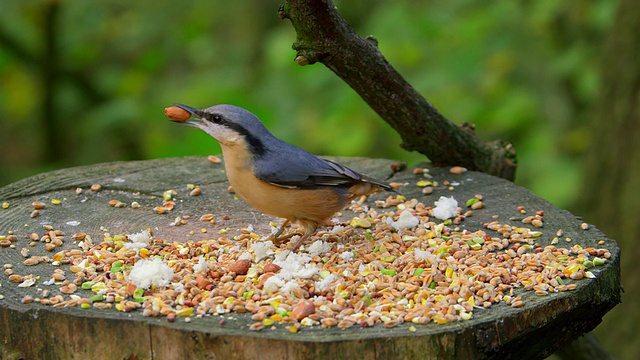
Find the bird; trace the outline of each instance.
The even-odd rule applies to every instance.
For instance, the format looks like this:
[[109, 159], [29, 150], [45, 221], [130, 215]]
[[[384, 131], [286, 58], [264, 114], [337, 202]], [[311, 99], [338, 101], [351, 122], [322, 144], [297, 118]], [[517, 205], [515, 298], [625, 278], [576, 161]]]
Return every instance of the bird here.
[[319, 157], [284, 141], [271, 134], [258, 117], [246, 109], [233, 105], [223, 104], [201, 109], [177, 103], [173, 105], [189, 113], [172, 118], [165, 108], [165, 113], [174, 122], [198, 128], [219, 141], [223, 156], [226, 175], [235, 193], [253, 208], [263, 213], [285, 219], [274, 235], [277, 241], [287, 223], [299, 223], [305, 231], [290, 251], [295, 252], [317, 229], [319, 225], [326, 225], [336, 212], [341, 211], [353, 200], [362, 196], [381, 192], [394, 191], [390, 186], [333, 161]]

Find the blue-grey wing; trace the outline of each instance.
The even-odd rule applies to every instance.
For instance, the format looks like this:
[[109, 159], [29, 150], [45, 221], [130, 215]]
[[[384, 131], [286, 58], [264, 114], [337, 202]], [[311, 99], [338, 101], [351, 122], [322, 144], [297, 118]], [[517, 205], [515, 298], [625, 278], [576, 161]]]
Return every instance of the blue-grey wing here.
[[320, 186], [342, 186], [347, 187], [363, 180], [362, 175], [344, 166], [328, 160], [320, 158], [312, 154], [308, 153], [296, 148], [297, 151], [287, 151], [279, 153], [272, 153], [258, 160], [254, 164], [254, 174], [260, 179], [278, 186], [302, 188], [314, 188]]

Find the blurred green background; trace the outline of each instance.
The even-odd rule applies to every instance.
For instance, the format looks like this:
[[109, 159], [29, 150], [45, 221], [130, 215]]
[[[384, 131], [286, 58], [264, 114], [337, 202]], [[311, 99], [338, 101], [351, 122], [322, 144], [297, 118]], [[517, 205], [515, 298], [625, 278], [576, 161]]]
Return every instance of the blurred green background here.
[[[197, 155], [219, 154], [218, 144], [203, 132], [170, 123], [163, 114], [163, 108], [177, 102], [201, 108], [220, 103], [237, 104], [257, 114], [275, 135], [316, 154], [393, 158], [413, 164], [426, 158], [399, 148], [400, 137], [334, 74], [320, 64], [301, 68], [293, 61], [295, 54], [291, 47], [296, 35], [289, 21], [277, 19], [278, 0], [224, 1], [192, 1], [164, 0], [137, 2], [118, 0], [2, 0], [0, 8], [0, 186], [44, 171], [99, 162]], [[451, 121], [475, 123], [478, 137], [486, 141], [501, 139], [515, 144], [519, 161], [516, 182], [561, 208], [572, 209], [577, 205], [585, 169], [583, 159], [589, 147], [588, 129], [591, 107], [600, 87], [599, 66], [604, 38], [611, 27], [618, 0], [533, 1], [336, 1], [337, 9], [361, 36], [373, 35], [389, 62]], [[615, 339], [609, 339], [607, 349], [616, 354]]]
[[[163, 108], [177, 101], [200, 108], [225, 102], [242, 106], [257, 114], [274, 134], [311, 152], [324, 155], [381, 157], [417, 162], [426, 159], [419, 153], [408, 153], [399, 147], [400, 137], [368, 107], [347, 85], [322, 65], [300, 67], [293, 61], [295, 33], [289, 21], [278, 20], [276, 13], [280, 1], [185, 1], [169, 0], [149, 2], [3, 0], [0, 15], [0, 145], [0, 186], [43, 171], [99, 162], [219, 153], [218, 144], [204, 133], [173, 125], [163, 116]], [[478, 136], [484, 140], [503, 139], [514, 143], [520, 160], [517, 182], [564, 209], [578, 196], [575, 184], [582, 174], [579, 159], [587, 146], [585, 114], [598, 86], [597, 62], [601, 41], [612, 20], [615, 1], [571, 1], [540, 0], [534, 2], [512, 1], [358, 1], [335, 1], [340, 12], [361, 36], [373, 35], [390, 63], [451, 121], [476, 123]]]

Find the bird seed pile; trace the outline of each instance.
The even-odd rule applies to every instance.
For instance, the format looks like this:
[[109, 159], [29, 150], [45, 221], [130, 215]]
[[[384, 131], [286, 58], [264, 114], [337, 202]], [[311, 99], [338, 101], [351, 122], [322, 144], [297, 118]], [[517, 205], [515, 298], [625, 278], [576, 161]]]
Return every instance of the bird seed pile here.
[[[211, 239], [200, 241], [178, 241], [154, 238], [149, 230], [130, 235], [102, 233], [99, 240], [82, 232], [69, 237], [47, 224], [42, 234], [25, 235], [25, 240], [11, 232], [0, 236], [1, 251], [21, 251], [26, 266], [51, 266], [51, 276], [47, 279], [29, 274], [16, 274], [12, 264], [3, 264], [8, 286], [38, 287], [39, 297], [25, 296], [21, 301], [59, 307], [97, 308], [137, 313], [143, 316], [163, 316], [172, 321], [219, 315], [216, 319], [221, 325], [235, 313], [249, 313], [254, 321], [250, 330], [284, 326], [293, 333], [308, 327], [394, 326], [407, 322], [413, 323], [408, 330], [415, 331], [413, 324], [441, 324], [472, 319], [475, 313], [502, 303], [518, 308], [525, 305], [520, 288], [540, 296], [576, 289], [576, 280], [597, 276], [597, 268], [612, 255], [605, 249], [557, 246], [562, 229], [547, 246], [536, 243], [545, 220], [543, 210], [527, 216], [516, 226], [494, 221], [474, 231], [461, 229], [464, 219], [483, 209], [482, 195], [466, 201], [466, 209], [459, 208], [453, 198], [442, 198], [433, 206], [395, 194], [369, 208], [364, 198], [348, 207], [357, 215], [350, 221], [336, 224], [316, 233], [296, 254], [286, 250], [287, 244], [274, 245], [268, 235], [255, 233], [251, 226], [241, 229], [238, 236], [230, 237], [222, 231]], [[46, 246], [52, 256], [30, 256], [27, 245]], [[198, 221], [210, 221], [216, 215], [204, 214]], [[426, 186], [424, 179], [416, 185]]]

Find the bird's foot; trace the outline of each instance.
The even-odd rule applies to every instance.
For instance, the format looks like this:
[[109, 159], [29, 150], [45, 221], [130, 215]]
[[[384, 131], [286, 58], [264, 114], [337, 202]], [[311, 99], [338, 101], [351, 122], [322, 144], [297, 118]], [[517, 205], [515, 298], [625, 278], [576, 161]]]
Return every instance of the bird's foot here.
[[272, 235], [272, 239], [275, 245], [278, 246], [288, 241], [293, 237], [297, 235], [299, 236], [303, 236], [305, 234], [302, 232], [297, 231], [291, 233], [279, 236], [275, 235], [277, 234]]
[[296, 252], [301, 245], [307, 240], [310, 235], [308, 232], [299, 238], [291, 250], [291, 252]]
[[285, 227], [289, 222], [288, 218], [287, 220], [286, 218], [280, 225], [277, 229], [270, 237], [276, 244], [279, 243], [280, 236], [284, 231]]

